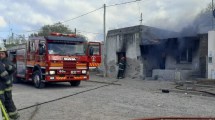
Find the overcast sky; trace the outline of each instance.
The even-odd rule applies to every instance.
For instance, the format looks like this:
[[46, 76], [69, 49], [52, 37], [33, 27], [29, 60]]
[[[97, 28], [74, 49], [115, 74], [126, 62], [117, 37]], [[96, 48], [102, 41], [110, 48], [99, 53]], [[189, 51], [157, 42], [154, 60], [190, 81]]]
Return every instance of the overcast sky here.
[[[25, 34], [26, 36], [30, 34], [28, 31], [37, 30], [44, 25], [51, 24], [68, 20], [76, 17], [98, 8], [102, 7], [105, 2], [107, 6], [113, 4], [127, 2], [133, 0], [1, 0], [0, 9], [0, 39], [8, 37], [13, 31], [16, 35]], [[140, 14], [143, 13], [143, 20], [142, 24], [144, 25], [162, 28], [176, 31], [180, 31], [184, 27], [192, 23], [193, 20], [198, 13], [208, 5], [211, 0], [141, 0], [143, 1], [134, 2], [132, 3], [109, 7], [106, 10], [107, 17], [106, 24], [107, 31], [113, 29], [131, 26], [140, 25]], [[94, 41], [103, 41], [102, 33], [103, 35], [103, 8], [92, 13], [74, 20], [69, 21], [62, 23], [69, 26], [69, 28], [73, 30], [75, 27], [82, 34], [87, 36], [89, 40]]]

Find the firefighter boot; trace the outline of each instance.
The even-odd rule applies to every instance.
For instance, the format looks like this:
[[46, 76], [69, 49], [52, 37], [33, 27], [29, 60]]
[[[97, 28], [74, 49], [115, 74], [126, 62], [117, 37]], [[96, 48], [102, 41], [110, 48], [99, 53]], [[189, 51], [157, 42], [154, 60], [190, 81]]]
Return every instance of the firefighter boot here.
[[10, 115], [9, 114], [10, 120], [19, 120], [20, 116], [21, 115], [17, 112], [16, 114]]

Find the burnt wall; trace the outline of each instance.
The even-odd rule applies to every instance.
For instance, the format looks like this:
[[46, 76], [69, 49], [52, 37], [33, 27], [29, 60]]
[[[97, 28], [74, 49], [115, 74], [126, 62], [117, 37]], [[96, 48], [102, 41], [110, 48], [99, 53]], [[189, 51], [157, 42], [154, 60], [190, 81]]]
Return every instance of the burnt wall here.
[[142, 69], [141, 65], [143, 63], [139, 61], [138, 56], [140, 56], [139, 37], [139, 33], [137, 33], [135, 32], [136, 28], [132, 34], [129, 27], [129, 32], [117, 34], [108, 34], [107, 39], [107, 73], [109, 77], [116, 77], [118, 72], [118, 68], [117, 64], [119, 60], [119, 54], [123, 54], [122, 53], [125, 55], [127, 64], [125, 74], [126, 77], [134, 78], [135, 77], [140, 77], [138, 76], [142, 75]]
[[[169, 44], [167, 48], [166, 66], [166, 69], [173, 69], [188, 70], [199, 71], [199, 46], [200, 42], [199, 38], [193, 37], [191, 38], [180, 38], [173, 40], [175, 41], [174, 44]], [[183, 58], [184, 56], [186, 60], [184, 61], [183, 62]], [[172, 46], [176, 46], [174, 48], [170, 47]]]
[[207, 64], [206, 65], [207, 61], [208, 49], [208, 38], [207, 34], [203, 35], [200, 35], [200, 39], [199, 54], [200, 58], [199, 59], [199, 64], [201, 77], [205, 78], [206, 76], [207, 78], [207, 66], [206, 68]]

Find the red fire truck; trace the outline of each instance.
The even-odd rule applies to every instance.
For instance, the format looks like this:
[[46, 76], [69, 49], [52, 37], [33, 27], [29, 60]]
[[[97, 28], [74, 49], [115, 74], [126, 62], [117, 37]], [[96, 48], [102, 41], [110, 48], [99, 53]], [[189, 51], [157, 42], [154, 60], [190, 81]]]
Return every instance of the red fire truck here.
[[[28, 39], [27, 44], [19, 45], [9, 48], [9, 54], [11, 58], [17, 67], [17, 72], [16, 74], [17, 80], [32, 81], [36, 88], [43, 88], [46, 82], [70, 82], [71, 86], [79, 86], [81, 81], [89, 79], [89, 56], [94, 56], [94, 49], [90, 48], [89, 44], [85, 38], [77, 36], [73, 34], [52, 33], [50, 36], [42, 37], [33, 37]], [[90, 50], [90, 52], [86, 51]]]

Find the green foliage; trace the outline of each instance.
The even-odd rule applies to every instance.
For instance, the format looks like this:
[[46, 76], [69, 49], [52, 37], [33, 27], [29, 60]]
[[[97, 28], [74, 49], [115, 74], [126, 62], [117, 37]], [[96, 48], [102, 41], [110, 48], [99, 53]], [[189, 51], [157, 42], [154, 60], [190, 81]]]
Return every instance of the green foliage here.
[[208, 12], [212, 11], [212, 7], [214, 8], [215, 8], [215, 3], [213, 3], [213, 7], [212, 4], [212, 2], [208, 4], [206, 8], [202, 10], [202, 13]]
[[68, 27], [68, 26], [65, 25], [59, 22], [60, 23], [56, 23], [53, 25], [45, 25], [40, 29], [38, 33], [34, 33], [29, 36], [46, 36], [50, 35], [51, 32], [56, 32], [68, 34], [71, 33], [75, 33], [71, 31]]

